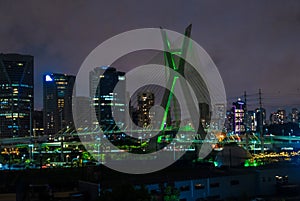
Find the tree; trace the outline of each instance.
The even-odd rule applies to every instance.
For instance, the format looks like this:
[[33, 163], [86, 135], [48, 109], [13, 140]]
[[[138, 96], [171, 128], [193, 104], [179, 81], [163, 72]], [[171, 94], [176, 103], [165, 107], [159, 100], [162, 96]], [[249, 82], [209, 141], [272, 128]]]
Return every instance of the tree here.
[[180, 199], [180, 191], [176, 188], [172, 186], [169, 185], [165, 187], [164, 192], [164, 201], [179, 201]]

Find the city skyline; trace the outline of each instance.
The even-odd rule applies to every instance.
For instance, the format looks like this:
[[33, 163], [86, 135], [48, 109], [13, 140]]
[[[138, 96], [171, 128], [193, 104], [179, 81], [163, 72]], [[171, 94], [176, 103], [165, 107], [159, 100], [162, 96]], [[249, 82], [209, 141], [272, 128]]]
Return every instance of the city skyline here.
[[87, 0], [42, 1], [32, 0], [16, 2], [0, 0], [0, 200], [83, 200], [94, 201], [129, 200], [232, 201], [300, 200], [300, 84], [299, 80], [300, 70], [300, 0], [205, 0], [99, 1]]
[[[277, 1], [269, 2], [263, 1], [240, 2], [232, 1], [221, 2], [215, 1], [206, 1], [185, 3], [177, 1], [171, 3], [173, 12], [167, 12], [169, 8], [169, 2], [146, 2], [139, 4], [134, 2], [126, 3], [126, 7], [121, 3], [107, 3], [103, 6], [101, 2], [91, 5], [84, 4], [80, 2], [62, 2], [55, 4], [48, 2], [42, 4], [35, 1], [29, 1], [25, 3], [13, 4], [5, 2], [0, 3], [1, 15], [11, 17], [3, 17], [2, 28], [7, 31], [1, 32], [1, 41], [2, 47], [0, 51], [4, 53], [12, 53], [29, 54], [35, 57], [35, 104], [36, 109], [42, 109], [42, 75], [51, 72], [63, 73], [76, 75], [81, 64], [90, 51], [105, 40], [115, 35], [132, 29], [159, 26], [179, 32], [190, 23], [194, 24], [192, 38], [202, 46], [209, 54], [218, 67], [226, 88], [228, 103], [235, 101], [237, 97], [242, 97], [245, 89], [249, 95], [248, 106], [258, 107], [258, 89], [262, 88], [263, 104], [267, 111], [275, 111], [286, 106], [299, 108], [300, 87], [298, 80], [300, 59], [296, 55], [299, 50], [299, 13], [300, 3], [296, 1]], [[121, 70], [130, 68], [134, 63], [138, 64], [142, 63], [143, 57], [135, 59], [138, 61], [122, 61]], [[26, 12], [27, 19], [19, 20], [25, 10], [30, 10], [34, 12]], [[89, 12], [89, 16], [84, 14]]]
[[[297, 104], [296, 107], [294, 104], [288, 105], [281, 107], [271, 107], [272, 109], [266, 111], [267, 116], [267, 120], [269, 120], [269, 119], [273, 113], [275, 113], [280, 110], [282, 110], [286, 111], [287, 114], [286, 117], [295, 109], [300, 109], [300, 102], [298, 106]], [[246, 105], [248, 106], [246, 107], [251, 108], [248, 110], [252, 111], [258, 108], [259, 106], [259, 93], [254, 93], [250, 94], [251, 103]], [[227, 99], [227, 104], [226, 111], [230, 111], [231, 109], [232, 103], [234, 103], [236, 101], [240, 100], [244, 101], [245, 99], [245, 94], [242, 95], [242, 92], [241, 95], [238, 96], [238, 95], [233, 98], [231, 98]], [[44, 73], [42, 76], [43, 83], [47, 78], [50, 79], [49, 76], [53, 74], [67, 75], [65, 72], [61, 72], [61, 70], [59, 73], [50, 71], [48, 73]], [[42, 102], [42, 106], [38, 108], [36, 107], [33, 109], [36, 111], [43, 111], [44, 109], [44, 105]], [[14, 55], [19, 55], [19, 53], [8, 53]], [[75, 75], [68, 75], [69, 76], [77, 77]], [[77, 95], [73, 96], [76, 97], [80, 98], [82, 96], [75, 96]], [[108, 68], [104, 66], [103, 66], [100, 68]], [[42, 90], [42, 95], [44, 92], [42, 88]], [[35, 94], [34, 99], [36, 99], [36, 95]], [[255, 96], [257, 96], [256, 98], [252, 98]], [[270, 107], [266, 107], [269, 109], [270, 109]], [[249, 99], [249, 95], [248, 93], [248, 97]], [[118, 68], [115, 69], [118, 70]], [[232, 102], [229, 101], [232, 100]], [[266, 108], [264, 107], [263, 107], [264, 109]], [[32, 55], [27, 55], [30, 56]], [[34, 88], [36, 87], [35, 85]], [[245, 90], [244, 93], [246, 92]], [[87, 98], [89, 97], [84, 97]]]

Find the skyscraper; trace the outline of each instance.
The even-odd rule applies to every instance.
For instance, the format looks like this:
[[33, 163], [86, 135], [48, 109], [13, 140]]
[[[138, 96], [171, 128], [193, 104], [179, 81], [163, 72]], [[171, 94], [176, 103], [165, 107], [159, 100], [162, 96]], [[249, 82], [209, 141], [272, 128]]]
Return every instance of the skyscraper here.
[[[91, 110], [95, 110], [96, 115], [98, 119], [92, 119], [92, 123], [95, 125], [100, 125], [103, 131], [110, 131], [114, 129], [120, 128], [120, 129], [124, 126], [125, 122], [126, 95], [125, 91], [126, 87], [125, 82], [125, 73], [117, 71], [114, 67], [105, 67], [97, 67], [92, 71], [90, 73], [90, 91], [91, 103], [92, 105]], [[118, 83], [120, 87], [118, 91], [114, 90]], [[115, 119], [113, 113], [116, 114]]]
[[214, 117], [215, 118], [211, 120], [212, 129], [218, 130], [220, 131], [224, 129], [225, 127], [225, 122], [224, 122], [226, 114], [226, 109], [224, 104], [215, 104], [213, 107], [213, 111], [215, 115]]
[[234, 133], [237, 134], [244, 134], [246, 130], [245, 129], [245, 123], [244, 119], [245, 113], [245, 106], [246, 108], [245, 102], [241, 101], [241, 99], [237, 99], [239, 100], [235, 102], [233, 102], [232, 112], [233, 116], [233, 123]]
[[91, 102], [89, 97], [79, 96], [73, 96], [73, 114], [74, 122], [77, 122], [76, 126], [77, 132], [79, 128], [79, 130], [81, 130], [85, 129], [86, 130], [92, 130], [91, 117]]
[[7, 137], [28, 136], [32, 134], [32, 113], [34, 106], [34, 87], [33, 70], [34, 60], [33, 56], [28, 55], [12, 54], [0, 54], [0, 138]]
[[138, 94], [138, 106], [137, 110], [138, 122], [138, 126], [142, 128], [146, 127], [151, 124], [151, 119], [153, 116], [154, 115], [150, 113], [150, 109], [154, 106], [154, 95], [153, 93], [148, 91], [149, 92], [142, 92]]
[[43, 111], [39, 111], [35, 110], [34, 112], [33, 110], [33, 125], [32, 123], [33, 129], [33, 136], [40, 136], [44, 135], [43, 117]]
[[297, 108], [292, 108], [292, 111], [290, 115], [290, 122], [295, 123], [297, 123], [298, 125], [299, 121], [299, 112]]
[[278, 109], [280, 110], [276, 110], [278, 111], [276, 112], [271, 113], [270, 118], [271, 125], [272, 124], [282, 124], [286, 123], [286, 111], [281, 109]]
[[51, 74], [44, 75], [43, 80], [43, 90], [44, 112], [44, 124], [45, 134], [55, 134], [59, 131], [63, 129], [67, 129], [69, 127], [73, 126], [72, 107], [72, 98], [73, 88], [75, 80], [75, 76], [63, 74], [58, 74], [55, 73]]
[[251, 110], [246, 112], [248, 113], [247, 114], [245, 119], [246, 121], [245, 123], [247, 131], [250, 132], [256, 132], [257, 128], [257, 113], [255, 111]]
[[211, 114], [210, 111], [209, 104], [205, 103], [199, 103], [199, 104], [200, 120], [199, 120], [203, 127], [203, 128], [207, 128], [207, 127], [210, 123], [210, 118]]
[[256, 114], [256, 118], [257, 122], [256, 131], [259, 132], [260, 132], [261, 127], [264, 128], [262, 127], [266, 126], [266, 110], [263, 108], [258, 108], [255, 110]]

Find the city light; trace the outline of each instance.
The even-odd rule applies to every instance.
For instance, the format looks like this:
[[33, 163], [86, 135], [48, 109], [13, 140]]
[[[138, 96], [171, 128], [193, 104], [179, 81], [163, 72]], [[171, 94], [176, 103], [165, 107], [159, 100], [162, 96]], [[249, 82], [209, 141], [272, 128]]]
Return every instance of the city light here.
[[53, 80], [51, 76], [52, 75], [46, 75], [45, 77], [45, 81], [48, 82], [52, 82]]

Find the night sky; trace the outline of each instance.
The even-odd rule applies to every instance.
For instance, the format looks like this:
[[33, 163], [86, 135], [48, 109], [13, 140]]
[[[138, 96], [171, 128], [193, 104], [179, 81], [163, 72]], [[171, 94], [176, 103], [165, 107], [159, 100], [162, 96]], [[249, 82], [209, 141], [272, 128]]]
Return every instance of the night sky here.
[[49, 72], [76, 74], [86, 56], [96, 47], [105, 40], [117, 34], [133, 29], [155, 27], [162, 27], [182, 33], [187, 25], [193, 23], [192, 38], [204, 48], [212, 58], [219, 70], [224, 82], [227, 94], [228, 102], [232, 102], [246, 91], [249, 95], [249, 109], [258, 107], [258, 89], [261, 88], [263, 93], [263, 104], [269, 111], [284, 107], [300, 107], [300, 0], [265, 0], [233, 1], [229, 0], [183, 1], [176, 0], [156, 1], [151, 0], [145, 1], [138, 0], [126, 1], [79, 1], [73, 0], [53, 1], [13, 1], [0, 0], [0, 53], [14, 53], [29, 54], [35, 56], [35, 108], [42, 109], [42, 75]]

